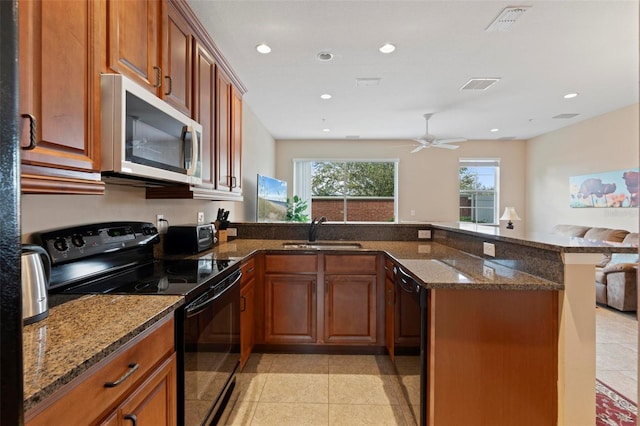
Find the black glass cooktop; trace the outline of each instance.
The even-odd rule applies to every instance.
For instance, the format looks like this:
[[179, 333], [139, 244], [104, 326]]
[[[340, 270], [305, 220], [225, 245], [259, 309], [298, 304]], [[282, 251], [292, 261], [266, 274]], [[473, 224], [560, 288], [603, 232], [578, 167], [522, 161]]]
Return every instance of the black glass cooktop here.
[[189, 295], [202, 285], [211, 283], [224, 276], [232, 270], [237, 261], [233, 259], [221, 259], [201, 258], [197, 260], [157, 260], [113, 274], [71, 286], [61, 291], [62, 294], [144, 294]]

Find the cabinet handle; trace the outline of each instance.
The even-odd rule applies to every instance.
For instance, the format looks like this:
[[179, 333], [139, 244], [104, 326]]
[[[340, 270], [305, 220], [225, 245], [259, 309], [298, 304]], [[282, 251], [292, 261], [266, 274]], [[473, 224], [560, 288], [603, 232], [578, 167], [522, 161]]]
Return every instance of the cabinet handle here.
[[124, 416], [125, 421], [126, 420], [130, 420], [132, 422], [133, 426], [136, 426], [137, 424], [137, 416], [133, 414], [128, 414]]
[[31, 114], [26, 113], [21, 115], [23, 118], [27, 118], [30, 123], [30, 142], [28, 146], [23, 146], [22, 149], [25, 150], [33, 150], [37, 145], [37, 125], [35, 116]]
[[248, 273], [253, 272], [254, 271], [254, 267], [252, 267], [248, 269], [247, 272]]
[[160, 87], [162, 82], [161, 79], [161, 68], [157, 66], [154, 66], [153, 69], [155, 70], [156, 76], [156, 84], [152, 87], [156, 88], [158, 88]]
[[247, 311], [246, 310], [246, 307], [247, 303], [246, 298], [245, 296], [241, 296], [242, 302], [243, 300], [243, 305], [240, 311], [243, 312]]
[[167, 75], [165, 78], [168, 82], [168, 91], [164, 93], [166, 94], [164, 95], [171, 95], [172, 91], [172, 77]]
[[237, 178], [235, 176], [231, 176], [231, 188], [236, 188], [237, 186]]
[[139, 368], [139, 364], [136, 363], [132, 363], [128, 365], [129, 368], [127, 372], [117, 380], [113, 382], [106, 382], [103, 387], [109, 388], [116, 387], [127, 379]]

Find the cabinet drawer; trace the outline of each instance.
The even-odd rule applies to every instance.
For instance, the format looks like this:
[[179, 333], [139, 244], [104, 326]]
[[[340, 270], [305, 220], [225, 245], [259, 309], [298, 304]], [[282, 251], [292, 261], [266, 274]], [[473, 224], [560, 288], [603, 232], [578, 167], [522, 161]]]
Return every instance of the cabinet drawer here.
[[[57, 424], [63, 419], [66, 424], [89, 424], [100, 418], [119, 403], [157, 366], [174, 352], [174, 322], [173, 317], [160, 325], [156, 325], [153, 331], [146, 330], [147, 335], [132, 342], [122, 349], [95, 365], [62, 389], [60, 393], [52, 396], [55, 400], [40, 412], [33, 414], [33, 418], [28, 412], [26, 417], [28, 425], [38, 425]], [[104, 385], [111, 382], [110, 388]]]
[[325, 257], [325, 272], [329, 273], [346, 274], [344, 273], [355, 274], [376, 274], [377, 271], [376, 264], [377, 255], [373, 255], [369, 254], [363, 255], [356, 254], [352, 255], [336, 254], [327, 254]]
[[265, 273], [297, 273], [304, 272], [317, 273], [317, 255], [313, 254], [309, 255], [271, 255], [267, 254], [265, 257]]
[[243, 263], [240, 267], [242, 273], [241, 288], [244, 288], [255, 276], [255, 261], [253, 257], [252, 258]]

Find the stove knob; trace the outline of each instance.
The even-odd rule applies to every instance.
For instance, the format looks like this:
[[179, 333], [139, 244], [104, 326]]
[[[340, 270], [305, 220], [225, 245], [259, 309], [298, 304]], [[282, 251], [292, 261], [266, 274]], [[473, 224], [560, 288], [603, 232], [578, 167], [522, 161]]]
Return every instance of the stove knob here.
[[156, 227], [152, 226], [151, 227], [143, 229], [143, 233], [146, 235], [154, 235], [158, 234], [158, 231]]
[[72, 236], [71, 241], [74, 246], [79, 248], [84, 246], [85, 245], [85, 241], [82, 235], [79, 235], [77, 234]]
[[69, 247], [65, 238], [60, 237], [55, 240], [54, 241], [53, 245], [55, 249], [61, 252], [63, 252], [67, 251]]

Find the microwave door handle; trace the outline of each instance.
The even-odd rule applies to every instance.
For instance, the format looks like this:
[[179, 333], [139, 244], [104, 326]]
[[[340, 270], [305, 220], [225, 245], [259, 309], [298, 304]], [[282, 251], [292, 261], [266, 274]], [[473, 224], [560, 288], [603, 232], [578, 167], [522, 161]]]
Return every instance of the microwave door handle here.
[[193, 127], [189, 126], [184, 126], [182, 134], [183, 134], [183, 142], [186, 135], [186, 133], [192, 133], [192, 138], [191, 161], [189, 169], [187, 169], [187, 176], [193, 176], [197, 168], [198, 150], [198, 146], [197, 133]]

